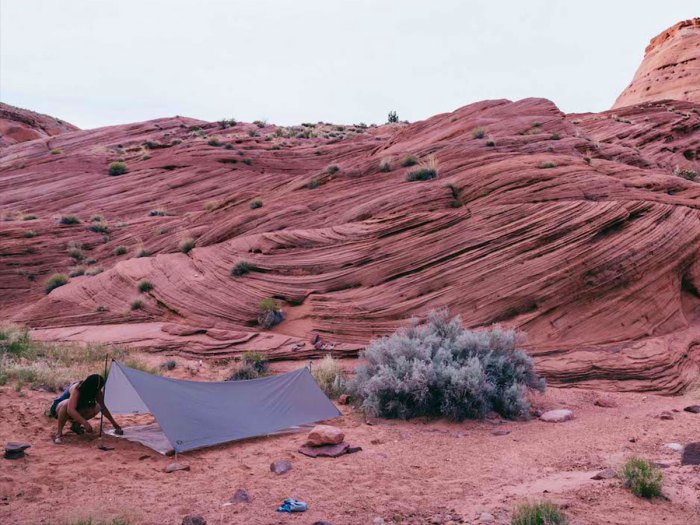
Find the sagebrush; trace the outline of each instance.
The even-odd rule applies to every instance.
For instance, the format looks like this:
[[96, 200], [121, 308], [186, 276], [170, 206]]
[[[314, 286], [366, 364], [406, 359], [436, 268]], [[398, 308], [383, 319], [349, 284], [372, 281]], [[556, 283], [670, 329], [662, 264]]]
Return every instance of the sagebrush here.
[[558, 505], [548, 502], [534, 502], [520, 505], [515, 511], [510, 525], [566, 525], [568, 521], [565, 515]]
[[491, 410], [508, 418], [527, 417], [529, 413], [528, 389], [544, 391], [545, 383], [535, 372], [532, 359], [522, 350], [518, 348], [519, 336], [515, 331], [496, 326], [478, 331], [463, 328], [459, 316], [451, 317], [446, 309], [431, 311], [423, 325], [414, 319], [408, 327], [400, 329], [392, 335], [372, 341], [363, 353], [366, 363], [358, 366], [350, 391], [368, 413], [376, 416], [405, 419], [420, 416], [445, 417], [458, 421], [470, 418], [482, 418]]
[[624, 481], [625, 486], [636, 496], [650, 499], [661, 496], [661, 492], [663, 481], [663, 475], [659, 468], [654, 465], [647, 460], [636, 457], [631, 457], [623, 466], [619, 475]]

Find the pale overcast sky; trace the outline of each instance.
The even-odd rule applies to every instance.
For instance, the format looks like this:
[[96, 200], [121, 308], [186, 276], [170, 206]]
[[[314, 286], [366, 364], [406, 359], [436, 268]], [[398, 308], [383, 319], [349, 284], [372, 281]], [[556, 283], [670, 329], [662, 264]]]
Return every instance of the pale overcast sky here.
[[501, 0], [119, 0], [0, 0], [0, 101], [56, 116], [85, 129], [179, 114], [209, 120], [231, 117], [247, 121], [266, 118], [270, 123], [293, 124], [309, 121], [384, 123], [388, 110], [395, 109], [401, 118], [415, 121], [483, 99], [547, 97], [568, 113], [606, 110], [630, 81], [651, 38], [675, 22], [700, 15], [696, 0]]

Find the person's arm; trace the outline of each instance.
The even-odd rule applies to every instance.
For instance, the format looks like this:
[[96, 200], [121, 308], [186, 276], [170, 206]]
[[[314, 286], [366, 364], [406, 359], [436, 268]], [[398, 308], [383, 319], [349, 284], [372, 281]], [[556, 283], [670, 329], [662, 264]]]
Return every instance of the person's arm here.
[[93, 431], [92, 427], [88, 421], [83, 418], [77, 410], [77, 406], [80, 394], [77, 384], [71, 391], [67, 407], [67, 412], [70, 418], [74, 421], [81, 425], [88, 433], [92, 433]]
[[120, 435], [124, 432], [119, 425], [114, 419], [109, 410], [106, 406], [104, 402], [104, 396], [101, 390], [97, 394], [96, 398], [99, 404], [104, 415], [110, 422], [114, 428], [116, 433]]

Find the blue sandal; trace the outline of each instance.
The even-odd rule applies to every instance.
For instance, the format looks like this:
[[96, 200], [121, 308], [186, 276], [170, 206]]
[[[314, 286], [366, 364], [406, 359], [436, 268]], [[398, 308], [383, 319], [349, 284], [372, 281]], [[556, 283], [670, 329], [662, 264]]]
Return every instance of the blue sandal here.
[[277, 508], [277, 512], [287, 512], [291, 513], [296, 512], [303, 512], [307, 510], [308, 506], [305, 502], [299, 501], [293, 498], [286, 498], [281, 506]]

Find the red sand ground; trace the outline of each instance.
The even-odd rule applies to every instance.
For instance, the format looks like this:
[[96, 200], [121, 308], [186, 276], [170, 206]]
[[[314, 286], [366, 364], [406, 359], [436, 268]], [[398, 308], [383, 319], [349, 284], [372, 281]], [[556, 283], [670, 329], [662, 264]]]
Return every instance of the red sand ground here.
[[[189, 464], [192, 471], [167, 474], [162, 471], [172, 460], [138, 445], [107, 437], [112, 452], [97, 451], [96, 442], [70, 434], [63, 446], [53, 446], [48, 435], [53, 423], [40, 415], [53, 395], [4, 387], [0, 391], [0, 440], [27, 440], [33, 444], [25, 460], [0, 462], [0, 523], [60, 523], [87, 517], [100, 518], [124, 517], [140, 524], [179, 523], [186, 514], [199, 513], [211, 524], [308, 524], [324, 519], [336, 525], [364, 525], [381, 516], [389, 523], [448, 523], [454, 514], [473, 524], [483, 511], [494, 515], [497, 523], [507, 523], [513, 507], [521, 501], [545, 499], [564, 504], [573, 524], [700, 524], [700, 466], [680, 466], [680, 454], [664, 447], [664, 443], [697, 441], [700, 415], [680, 411], [669, 421], [656, 418], [664, 410], [681, 409], [698, 398], [631, 394], [605, 394], [620, 404], [618, 408], [604, 408], [593, 405], [600, 393], [574, 389], [549, 389], [545, 395], [532, 398], [536, 407], [544, 409], [567, 407], [574, 411], [575, 419], [565, 423], [486, 421], [461, 423], [379, 420], [370, 427], [356, 410], [342, 405], [343, 417], [332, 421], [346, 431], [346, 440], [364, 451], [335, 459], [311, 459], [296, 453], [306, 434], [255, 439], [180, 455], [177, 461]], [[664, 498], [650, 502], [633, 496], [616, 480], [594, 481], [589, 478], [602, 468], [617, 467], [632, 454], [670, 465], [664, 471]], [[307, 501], [310, 510], [302, 515], [279, 515], [274, 509], [286, 496]], [[279, 477], [269, 471], [271, 461], [289, 458], [293, 471]], [[253, 499], [253, 503], [223, 506], [238, 488], [246, 489]], [[196, 379], [214, 379], [222, 375], [205, 364]], [[181, 360], [174, 376], [186, 377]], [[503, 437], [491, 434], [494, 429], [512, 431]], [[285, 369], [299, 364], [284, 363]]]

